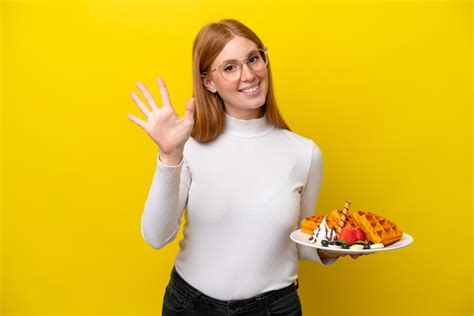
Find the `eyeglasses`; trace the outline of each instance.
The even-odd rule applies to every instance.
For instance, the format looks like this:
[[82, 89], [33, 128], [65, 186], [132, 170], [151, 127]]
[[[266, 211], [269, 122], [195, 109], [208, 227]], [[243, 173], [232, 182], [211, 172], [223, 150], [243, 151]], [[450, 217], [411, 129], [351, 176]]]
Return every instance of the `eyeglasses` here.
[[265, 68], [268, 63], [267, 48], [262, 48], [250, 53], [249, 57], [241, 61], [234, 60], [225, 63], [207, 72], [203, 72], [200, 76], [203, 77], [215, 71], [219, 71], [219, 72], [224, 79], [230, 81], [236, 81], [240, 79], [242, 72], [242, 68], [244, 63], [248, 65], [251, 70], [255, 71], [259, 71]]

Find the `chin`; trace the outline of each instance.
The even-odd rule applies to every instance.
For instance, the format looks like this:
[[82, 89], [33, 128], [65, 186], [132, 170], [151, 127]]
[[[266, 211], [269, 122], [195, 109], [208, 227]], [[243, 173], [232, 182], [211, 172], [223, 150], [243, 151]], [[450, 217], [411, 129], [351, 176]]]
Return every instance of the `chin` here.
[[250, 100], [244, 97], [244, 102], [247, 104], [251, 105], [252, 108], [257, 108], [264, 105], [266, 103], [266, 99], [267, 93], [266, 90], [262, 95]]

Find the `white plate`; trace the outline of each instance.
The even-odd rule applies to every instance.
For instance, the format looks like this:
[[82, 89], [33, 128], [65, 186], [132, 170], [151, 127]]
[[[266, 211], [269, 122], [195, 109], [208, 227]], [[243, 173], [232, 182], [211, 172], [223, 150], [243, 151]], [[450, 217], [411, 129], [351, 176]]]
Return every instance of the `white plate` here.
[[365, 249], [361, 250], [357, 249], [336, 249], [313, 244], [308, 240], [311, 235], [304, 233], [299, 229], [290, 233], [290, 238], [296, 243], [315, 248], [325, 250], [329, 252], [344, 254], [365, 254], [374, 253], [393, 250], [405, 247], [411, 244], [414, 239], [409, 234], [404, 233], [401, 239], [397, 242], [389, 246], [383, 248], [375, 249]]

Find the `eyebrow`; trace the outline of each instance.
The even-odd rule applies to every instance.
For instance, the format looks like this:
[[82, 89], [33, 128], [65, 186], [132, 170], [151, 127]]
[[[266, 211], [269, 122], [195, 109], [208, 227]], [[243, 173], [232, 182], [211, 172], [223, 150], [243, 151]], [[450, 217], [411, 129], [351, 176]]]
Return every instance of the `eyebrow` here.
[[[228, 59], [223, 61], [219, 64], [222, 65], [226, 63], [236, 61], [240, 61], [236, 59]], [[258, 49], [254, 49], [247, 54], [247, 59], [251, 54], [255, 53], [258, 53], [259, 50]]]

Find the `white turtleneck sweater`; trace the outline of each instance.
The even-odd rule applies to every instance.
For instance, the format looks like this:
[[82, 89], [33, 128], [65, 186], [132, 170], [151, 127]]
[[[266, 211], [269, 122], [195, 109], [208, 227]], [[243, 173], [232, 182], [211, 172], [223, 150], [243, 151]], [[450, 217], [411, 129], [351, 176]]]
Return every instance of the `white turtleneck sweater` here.
[[320, 148], [311, 140], [284, 129], [276, 128], [265, 116], [256, 119], [244, 120], [237, 119], [225, 113], [225, 131], [210, 143], [202, 144], [191, 138], [186, 142], [182, 159], [178, 166], [165, 165], [157, 156], [157, 166], [141, 219], [141, 234], [148, 244], [158, 250], [174, 240], [181, 224], [183, 213], [186, 219], [183, 233], [184, 237], [179, 242], [180, 249], [175, 259], [176, 270], [190, 284], [205, 294], [220, 300], [244, 299], [272, 290], [279, 289], [289, 285], [297, 278], [298, 259], [309, 260], [328, 265], [333, 263], [335, 259], [321, 261], [316, 249], [294, 243], [289, 236], [291, 232], [299, 228], [303, 218], [314, 214], [322, 177], [322, 158]]

